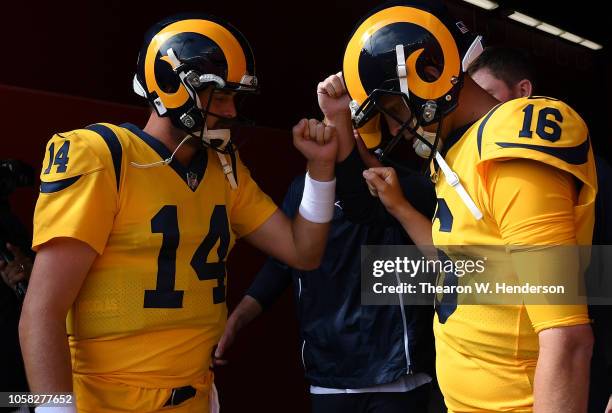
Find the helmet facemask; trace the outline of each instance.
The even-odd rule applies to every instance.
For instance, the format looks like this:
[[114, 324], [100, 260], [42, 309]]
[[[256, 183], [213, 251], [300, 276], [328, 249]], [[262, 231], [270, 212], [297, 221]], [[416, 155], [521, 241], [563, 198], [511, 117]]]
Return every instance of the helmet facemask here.
[[[226, 154], [234, 153], [234, 149], [231, 140], [231, 126], [242, 123], [247, 125], [248, 121], [237, 116], [231, 118], [211, 111], [210, 109], [215, 93], [232, 92], [236, 94], [253, 94], [258, 92], [257, 77], [245, 74], [239, 82], [225, 82], [222, 77], [212, 73], [201, 73], [193, 66], [197, 66], [193, 59], [182, 62], [176, 57], [174, 51], [171, 47], [167, 52], [168, 59], [171, 63], [174, 71], [189, 94], [192, 103], [180, 117], [180, 127], [191, 137], [201, 140], [204, 146], [209, 147], [218, 152]], [[219, 126], [229, 126], [226, 128], [208, 129], [206, 120], [209, 114], [218, 119]], [[198, 93], [211, 87], [205, 108], [202, 103]]]
[[[395, 48], [397, 59], [397, 78], [388, 79], [382, 83], [378, 89], [374, 89], [360, 106], [355, 100], [350, 102], [351, 113], [355, 128], [361, 127], [377, 114], [381, 113], [392, 120], [400, 126], [397, 132], [385, 146], [380, 153], [381, 161], [395, 147], [402, 138], [409, 140], [414, 139], [413, 147], [418, 155], [431, 161], [440, 143], [439, 133], [432, 133], [422, 130], [420, 118], [428, 125], [436, 118], [437, 105], [435, 101], [426, 101], [422, 108], [417, 110], [415, 103], [411, 102], [405, 62], [403, 46], [398, 44]], [[386, 104], [391, 97], [395, 97], [396, 105], [400, 105], [399, 110], [392, 111]], [[396, 90], [398, 82], [400, 90]]]

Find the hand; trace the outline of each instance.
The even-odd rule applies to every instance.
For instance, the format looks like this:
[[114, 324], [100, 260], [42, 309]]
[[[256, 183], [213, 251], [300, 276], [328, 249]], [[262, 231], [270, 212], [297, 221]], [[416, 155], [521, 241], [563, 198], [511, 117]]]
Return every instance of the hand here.
[[227, 321], [225, 329], [217, 345], [213, 348], [211, 368], [225, 365], [229, 363], [225, 358], [225, 354], [234, 341], [239, 331], [248, 324], [263, 311], [261, 304], [254, 298], [246, 294], [231, 314]]
[[238, 330], [237, 325], [231, 316], [227, 321], [225, 329], [217, 345], [213, 349], [212, 359], [212, 363], [211, 367], [214, 368], [227, 365], [229, 363], [225, 356], [226, 352], [233, 343], [237, 334]]
[[612, 413], [612, 395], [611, 395], [608, 402], [605, 412], [606, 413]]
[[317, 94], [319, 106], [326, 118], [330, 120], [332, 124], [335, 124], [337, 120], [341, 117], [350, 121], [350, 111], [349, 106], [350, 98], [345, 87], [342, 72], [337, 72], [339, 73], [330, 76], [318, 84], [317, 89]]
[[400, 207], [407, 202], [405, 198], [396, 173], [394, 169], [389, 167], [376, 167], [364, 171], [363, 174], [371, 194], [374, 196], [379, 198], [389, 212], [394, 216]]
[[338, 145], [335, 128], [324, 124], [316, 119], [302, 119], [298, 124], [293, 127], [293, 138], [294, 146], [306, 157], [309, 162], [314, 162], [335, 164]]
[[20, 248], [7, 243], [6, 248], [15, 256], [14, 260], [8, 263], [0, 259], [0, 275], [5, 283], [14, 290], [19, 282], [28, 280], [32, 269], [32, 260], [23, 253]]

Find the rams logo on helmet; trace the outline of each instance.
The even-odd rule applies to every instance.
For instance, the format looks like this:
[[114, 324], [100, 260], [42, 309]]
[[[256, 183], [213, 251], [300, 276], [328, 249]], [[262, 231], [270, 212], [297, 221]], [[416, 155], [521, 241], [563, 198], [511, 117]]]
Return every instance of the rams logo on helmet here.
[[379, 9], [367, 17], [358, 25], [346, 47], [343, 64], [344, 79], [355, 109], [362, 114], [358, 123], [364, 124], [376, 113], [377, 102], [369, 102], [377, 95], [388, 93], [405, 95], [412, 111], [421, 125], [433, 123], [456, 107], [458, 93], [462, 85], [464, 58], [473, 59], [474, 41], [480, 39], [467, 32], [463, 32], [448, 20], [445, 14], [416, 2], [403, 2], [402, 4]]
[[[182, 15], [172, 17], [157, 24], [149, 31], [139, 55], [134, 85], [135, 92], [148, 99], [160, 116], [169, 116], [175, 126], [189, 130], [200, 129], [204, 120], [202, 112], [205, 108], [198, 107], [197, 91], [211, 85], [218, 89], [246, 92], [253, 92], [257, 90], [254, 58], [250, 47], [243, 35], [229, 24], [215, 17], [200, 15]], [[184, 120], [187, 114], [193, 121], [188, 126]]]

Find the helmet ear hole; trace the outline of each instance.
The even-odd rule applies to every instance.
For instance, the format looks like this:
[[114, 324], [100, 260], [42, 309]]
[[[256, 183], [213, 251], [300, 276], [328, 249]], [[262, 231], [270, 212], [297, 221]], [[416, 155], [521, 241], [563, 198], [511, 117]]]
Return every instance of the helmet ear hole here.
[[420, 72], [422, 78], [429, 82], [433, 82], [440, 78], [441, 72], [436, 66], [430, 65], [423, 65], [420, 69], [421, 74]]

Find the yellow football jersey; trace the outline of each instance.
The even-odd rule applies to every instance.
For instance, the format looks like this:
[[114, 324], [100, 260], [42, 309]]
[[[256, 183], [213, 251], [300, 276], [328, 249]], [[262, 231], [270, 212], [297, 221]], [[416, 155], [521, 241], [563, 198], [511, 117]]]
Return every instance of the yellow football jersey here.
[[211, 352], [223, 330], [227, 314], [225, 302], [225, 260], [237, 237], [245, 236], [265, 222], [277, 210], [273, 201], [261, 191], [238, 158], [235, 163], [238, 189], [231, 189], [215, 152], [211, 149], [199, 153], [187, 168], [174, 160], [168, 165], [158, 165], [171, 154], [163, 144], [133, 125], [96, 124], [83, 129], [55, 135], [48, 144], [41, 176], [41, 191], [35, 210], [33, 248], [37, 248], [55, 237], [72, 237], [87, 243], [99, 253], [70, 311], [67, 321], [73, 368], [75, 391], [80, 411], [155, 411], [163, 406], [172, 388], [191, 385], [205, 392], [210, 383], [209, 369]]
[[[454, 189], [441, 176], [436, 184], [438, 204], [432, 230], [434, 244], [452, 253], [453, 245], [493, 246], [591, 244], [594, 202], [597, 189], [595, 169], [586, 125], [577, 113], [561, 101], [549, 98], [532, 97], [513, 100], [499, 105], [457, 137], [448, 140], [445, 158], [484, 217], [477, 221]], [[538, 353], [538, 332], [546, 328], [589, 323], [585, 305], [457, 305], [457, 299], [451, 295], [437, 299], [434, 324], [437, 358], [437, 374], [449, 412], [531, 412], [533, 403], [533, 382]], [[528, 202], [543, 193], [549, 198], [551, 203]], [[556, 205], [569, 205], [565, 211], [558, 210]], [[453, 280], [445, 274], [441, 281]]]

